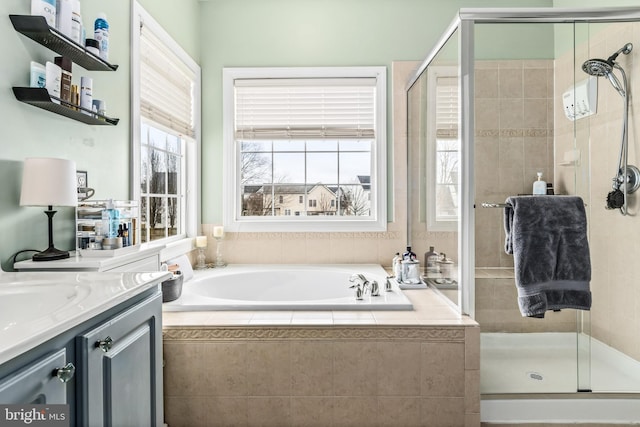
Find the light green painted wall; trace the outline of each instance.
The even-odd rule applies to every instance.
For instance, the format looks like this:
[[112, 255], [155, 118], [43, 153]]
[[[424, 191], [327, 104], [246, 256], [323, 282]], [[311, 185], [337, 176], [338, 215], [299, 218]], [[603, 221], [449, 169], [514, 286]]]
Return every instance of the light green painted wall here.
[[[223, 67], [260, 66], [345, 66], [386, 65], [389, 72], [393, 60], [422, 60], [452, 20], [457, 10], [462, 7], [513, 7], [513, 0], [323, 0], [212, 0], [201, 3], [200, 27], [202, 40], [201, 61], [203, 75], [203, 223], [220, 223], [222, 216], [222, 99], [221, 76]], [[552, 6], [552, 0], [530, 0], [518, 2], [522, 6], [539, 7]], [[529, 38], [529, 46], [536, 47], [535, 38]], [[389, 105], [389, 118], [393, 108]]]
[[[16, 101], [11, 90], [11, 86], [29, 86], [29, 61], [53, 61], [55, 54], [15, 31], [8, 18], [8, 14], [30, 14], [29, 0], [1, 0], [0, 5], [0, 32], [1, 46], [0, 77], [4, 86], [0, 93], [0, 109], [3, 113], [0, 136], [0, 203], [0, 262], [3, 269], [11, 269], [11, 255], [19, 250], [30, 248], [42, 250], [47, 247], [47, 219], [41, 208], [19, 206], [22, 163], [25, 157], [61, 157], [75, 160], [78, 169], [88, 171], [89, 185], [96, 189], [95, 198], [125, 199], [129, 197], [130, 113], [130, 38], [131, 1], [81, 0], [84, 25], [91, 26], [98, 12], [105, 11], [110, 23], [110, 62], [119, 65], [117, 72], [89, 72], [74, 64], [73, 71], [74, 83], [79, 82], [80, 76], [94, 77], [93, 98], [104, 99], [107, 104], [107, 115], [120, 118], [118, 126], [88, 126]], [[157, 14], [165, 27], [195, 58], [200, 50], [196, 23], [199, 7], [197, 0], [183, 0], [179, 2], [144, 0], [144, 4], [152, 15]], [[60, 208], [54, 220], [55, 226], [54, 238], [56, 246], [62, 249], [74, 249], [74, 213], [72, 208]]]

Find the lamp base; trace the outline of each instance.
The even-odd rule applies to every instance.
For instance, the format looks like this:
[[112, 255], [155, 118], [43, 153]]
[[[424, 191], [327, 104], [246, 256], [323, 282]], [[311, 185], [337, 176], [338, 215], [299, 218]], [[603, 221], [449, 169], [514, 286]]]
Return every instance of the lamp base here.
[[34, 254], [32, 258], [33, 261], [50, 261], [69, 258], [69, 252], [67, 251], [59, 250], [53, 247], [49, 247], [49, 248], [41, 252]]

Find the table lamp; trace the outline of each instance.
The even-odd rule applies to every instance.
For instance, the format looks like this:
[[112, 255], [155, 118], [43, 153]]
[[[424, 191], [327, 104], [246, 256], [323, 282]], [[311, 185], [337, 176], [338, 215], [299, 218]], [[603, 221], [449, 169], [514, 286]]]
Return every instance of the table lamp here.
[[77, 194], [76, 169], [75, 162], [70, 160], [53, 158], [26, 158], [24, 163], [20, 202], [20, 206], [47, 206], [45, 213], [48, 217], [48, 230], [49, 248], [32, 256], [33, 261], [48, 261], [69, 258], [69, 252], [61, 250], [55, 248], [53, 242], [53, 217], [55, 213], [52, 206], [77, 206]]

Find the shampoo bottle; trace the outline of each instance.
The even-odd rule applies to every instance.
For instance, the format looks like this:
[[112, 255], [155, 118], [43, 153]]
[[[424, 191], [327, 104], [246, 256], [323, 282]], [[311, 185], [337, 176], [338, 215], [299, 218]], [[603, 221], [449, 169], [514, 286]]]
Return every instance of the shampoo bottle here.
[[104, 61], [108, 61], [109, 43], [109, 26], [108, 22], [104, 13], [100, 13], [95, 21], [94, 26], [94, 39], [98, 42], [99, 54], [100, 58], [104, 60]]
[[546, 182], [542, 180], [542, 172], [538, 172], [537, 175], [537, 181], [534, 181], [532, 190], [532, 194], [535, 195], [546, 195], [547, 191], [547, 186]]
[[55, 28], [56, 24], [56, 16], [57, 12], [56, 7], [56, 0], [31, 0], [31, 15], [38, 16], [44, 16], [49, 27]]
[[120, 214], [119, 210], [115, 209], [114, 205], [112, 200], [109, 200], [106, 205], [106, 209], [102, 209], [102, 229], [105, 237], [110, 238], [114, 238], [118, 237], [118, 233], [120, 222], [119, 214]]

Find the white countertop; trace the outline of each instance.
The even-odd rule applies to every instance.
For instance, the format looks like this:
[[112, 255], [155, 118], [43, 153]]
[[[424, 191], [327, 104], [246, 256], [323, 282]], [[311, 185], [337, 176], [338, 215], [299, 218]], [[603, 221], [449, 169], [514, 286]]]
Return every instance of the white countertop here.
[[0, 365], [81, 323], [159, 284], [171, 276], [170, 272], [136, 273], [59, 272], [0, 272]]
[[[45, 270], [50, 271], [54, 270], [95, 271], [104, 271], [123, 264], [125, 259], [127, 263], [138, 261], [147, 257], [159, 254], [164, 246], [151, 246], [153, 247], [133, 248], [134, 250], [126, 252], [121, 255], [113, 256], [91, 256], [82, 256], [76, 251], [72, 251], [69, 258], [59, 260], [43, 262], [35, 262], [30, 259], [14, 263], [14, 269], [21, 271], [34, 271]], [[103, 251], [95, 251], [97, 255]]]

